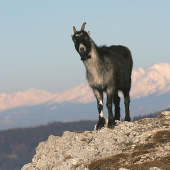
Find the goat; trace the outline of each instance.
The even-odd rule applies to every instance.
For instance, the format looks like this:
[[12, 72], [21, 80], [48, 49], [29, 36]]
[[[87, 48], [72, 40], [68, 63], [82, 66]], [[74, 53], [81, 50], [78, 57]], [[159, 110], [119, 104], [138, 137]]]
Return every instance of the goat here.
[[[107, 101], [106, 105], [108, 109], [108, 123], [107, 128], [111, 128], [115, 126], [115, 120], [120, 120], [120, 98], [118, 95], [118, 91], [122, 91], [124, 96], [125, 111], [126, 113], [124, 121], [131, 121], [129, 108], [130, 98], [129, 94], [131, 87], [131, 75], [133, 64], [133, 62], [130, 50], [126, 47], [120, 45], [118, 46], [113, 45], [109, 47], [104, 46], [98, 47], [95, 43], [90, 36], [90, 32], [84, 31], [85, 25], [85, 21], [82, 26], [80, 31], [77, 31], [75, 27], [73, 26], [74, 35], [72, 35], [72, 39], [74, 43], [76, 51], [79, 53], [80, 57], [84, 64], [86, 68], [86, 77], [88, 81], [89, 85], [92, 89], [95, 96], [97, 100], [97, 105], [99, 114], [99, 118], [97, 124], [96, 129], [99, 129], [103, 127], [105, 123], [105, 120], [103, 114], [103, 92], [106, 92], [107, 97]], [[112, 101], [115, 106], [115, 114], [113, 118], [112, 105]]]

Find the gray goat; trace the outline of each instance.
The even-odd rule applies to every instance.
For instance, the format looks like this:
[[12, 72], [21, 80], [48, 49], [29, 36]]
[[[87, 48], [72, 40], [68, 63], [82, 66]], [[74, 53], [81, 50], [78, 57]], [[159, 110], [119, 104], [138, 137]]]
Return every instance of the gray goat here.
[[[85, 25], [85, 21], [82, 26], [80, 31], [77, 31], [75, 27], [73, 27], [74, 35], [72, 35], [72, 39], [74, 43], [75, 47], [81, 58], [86, 68], [86, 75], [89, 85], [92, 89], [97, 100], [97, 104], [99, 113], [99, 119], [97, 123], [96, 129], [99, 129], [103, 127], [105, 123], [105, 120], [103, 114], [103, 92], [106, 92], [107, 96], [107, 103], [106, 105], [108, 109], [108, 127], [111, 128], [115, 126], [115, 120], [120, 120], [120, 98], [118, 95], [118, 91], [122, 91], [124, 96], [125, 110], [126, 114], [125, 117], [125, 121], [131, 121], [129, 109], [130, 98], [129, 94], [131, 87], [131, 75], [133, 64], [132, 58], [130, 50], [126, 47], [122, 46], [117, 46], [113, 45], [109, 47], [104, 46], [98, 47], [90, 37], [90, 32], [84, 31]], [[113, 118], [112, 105], [112, 101], [115, 106], [115, 115]]]

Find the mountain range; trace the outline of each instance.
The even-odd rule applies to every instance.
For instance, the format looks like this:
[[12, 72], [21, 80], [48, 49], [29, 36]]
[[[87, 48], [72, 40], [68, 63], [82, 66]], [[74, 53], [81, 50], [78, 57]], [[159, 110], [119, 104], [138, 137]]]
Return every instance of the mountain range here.
[[[11, 94], [6, 94], [4, 93], [0, 94], [0, 129], [6, 129], [18, 127], [24, 127], [35, 126], [41, 124], [45, 124], [52, 121], [62, 121], [89, 120], [97, 120], [98, 116], [96, 107], [97, 108], [95, 99], [93, 94], [86, 81], [74, 88], [64, 91], [60, 93], [53, 94], [46, 91], [32, 88], [27, 91], [23, 92], [19, 92]], [[166, 63], [160, 63], [149, 67], [133, 69], [132, 76], [131, 101], [131, 113], [132, 117], [149, 113], [151, 113], [168, 108], [170, 107], [170, 64]], [[121, 103], [122, 119], [124, 116], [124, 110], [123, 97]], [[106, 117], [108, 112], [104, 108], [105, 116]], [[122, 96], [121, 92], [119, 96]]]

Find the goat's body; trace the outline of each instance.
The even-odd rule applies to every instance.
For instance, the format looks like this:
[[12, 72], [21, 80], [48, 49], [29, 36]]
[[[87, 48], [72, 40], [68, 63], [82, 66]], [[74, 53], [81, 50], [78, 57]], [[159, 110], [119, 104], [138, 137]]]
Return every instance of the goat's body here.
[[86, 76], [90, 87], [98, 89], [104, 92], [105, 92], [108, 87], [110, 86], [117, 92], [118, 90], [122, 91], [127, 90], [129, 91], [131, 86], [131, 79], [132, 63], [132, 59], [130, 51], [126, 47], [122, 46], [98, 47], [95, 45], [93, 41], [91, 41], [92, 45], [91, 54], [90, 52], [91, 58], [85, 61], [84, 62], [86, 69]]

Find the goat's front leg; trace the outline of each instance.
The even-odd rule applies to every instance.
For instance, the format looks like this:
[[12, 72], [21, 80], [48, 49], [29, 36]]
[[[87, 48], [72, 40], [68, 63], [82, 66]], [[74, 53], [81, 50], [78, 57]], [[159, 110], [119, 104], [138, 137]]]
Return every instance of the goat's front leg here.
[[112, 107], [112, 103], [115, 93], [111, 90], [108, 89], [106, 92], [107, 94], [107, 104], [106, 105], [108, 109], [108, 123], [107, 127], [109, 128], [113, 128], [114, 127], [116, 123], [115, 124], [115, 120], [113, 116]]
[[93, 91], [95, 96], [97, 100], [97, 104], [99, 115], [99, 119], [97, 123], [96, 130], [101, 129], [103, 126], [104, 128], [105, 121], [103, 113], [103, 92], [102, 92], [98, 90], [93, 88]]

